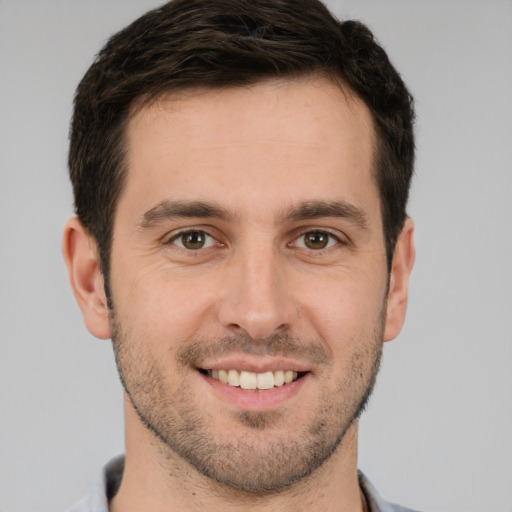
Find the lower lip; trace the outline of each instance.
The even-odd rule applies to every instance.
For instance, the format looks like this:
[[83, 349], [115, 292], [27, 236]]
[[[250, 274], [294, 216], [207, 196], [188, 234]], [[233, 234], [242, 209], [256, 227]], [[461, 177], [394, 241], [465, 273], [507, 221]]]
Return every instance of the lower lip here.
[[211, 386], [216, 394], [222, 399], [229, 402], [238, 408], [248, 410], [256, 410], [261, 411], [275, 409], [279, 407], [296, 395], [309, 379], [311, 374], [307, 373], [291, 383], [265, 390], [245, 390], [239, 387], [230, 386], [208, 376], [200, 374], [204, 381]]

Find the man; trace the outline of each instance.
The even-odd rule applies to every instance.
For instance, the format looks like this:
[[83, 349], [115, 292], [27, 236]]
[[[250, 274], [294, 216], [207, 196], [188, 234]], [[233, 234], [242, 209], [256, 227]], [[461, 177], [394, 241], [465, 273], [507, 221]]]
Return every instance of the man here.
[[147, 14], [110, 39], [78, 86], [71, 132], [69, 163], [77, 216], [67, 223], [62, 246], [72, 288], [91, 334], [112, 340], [118, 369], [125, 391], [126, 456], [110, 463], [91, 495], [72, 510], [245, 510], [382, 511], [405, 510], [384, 502], [357, 468], [357, 421], [369, 398], [379, 367], [383, 342], [397, 337], [405, 316], [408, 280], [414, 259], [413, 226], [405, 211], [414, 157], [412, 97], [366, 26], [350, 21], [339, 23], [317, 0], [175, 0]]

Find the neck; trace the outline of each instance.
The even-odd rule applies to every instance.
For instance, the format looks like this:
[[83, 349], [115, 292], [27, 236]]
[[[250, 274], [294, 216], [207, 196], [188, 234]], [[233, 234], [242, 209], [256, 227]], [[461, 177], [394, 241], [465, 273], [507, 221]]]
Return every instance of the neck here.
[[294, 512], [323, 512], [327, 510], [338, 510], [361, 512], [364, 508], [357, 478], [357, 421], [350, 426], [335, 453], [321, 466], [308, 477], [285, 489], [270, 493], [258, 494], [228, 487], [204, 476], [188, 463], [165, 446], [143, 426], [129, 402], [125, 400], [126, 440], [126, 459], [122, 482], [118, 492], [109, 505], [111, 512], [130, 512], [138, 510], [151, 510], [155, 512], [178, 510], [184, 512], [201, 511], [238, 512], [241, 506], [247, 512], [265, 511]]

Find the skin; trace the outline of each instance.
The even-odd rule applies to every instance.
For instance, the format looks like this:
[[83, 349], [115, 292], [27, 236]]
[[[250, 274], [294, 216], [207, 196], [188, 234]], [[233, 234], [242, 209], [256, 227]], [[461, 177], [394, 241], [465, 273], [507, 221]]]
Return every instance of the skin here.
[[[110, 504], [111, 510], [205, 510], [258, 509], [273, 510], [363, 510], [357, 479], [357, 412], [373, 384], [383, 343], [399, 334], [405, 317], [408, 278], [414, 261], [413, 224], [408, 219], [397, 242], [390, 274], [387, 269], [379, 195], [373, 175], [374, 131], [369, 111], [358, 98], [322, 77], [308, 79], [264, 82], [245, 88], [195, 91], [167, 97], [134, 111], [128, 126], [128, 177], [117, 206], [111, 261], [111, 286], [114, 312], [107, 309], [95, 245], [77, 219], [71, 219], [65, 228], [63, 248], [71, 283], [89, 330], [98, 338], [113, 338], [117, 362], [125, 387], [126, 465], [121, 488]], [[307, 372], [295, 391], [273, 403], [251, 401], [255, 391], [240, 392], [235, 399], [197, 369], [226, 368], [278, 369], [285, 364]], [[204, 237], [205, 245], [188, 245], [183, 233], [192, 230]]]

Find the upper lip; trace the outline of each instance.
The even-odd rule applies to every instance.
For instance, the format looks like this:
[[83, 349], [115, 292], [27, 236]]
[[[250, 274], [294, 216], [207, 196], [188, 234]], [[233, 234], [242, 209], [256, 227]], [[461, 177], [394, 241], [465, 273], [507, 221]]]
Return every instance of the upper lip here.
[[211, 361], [202, 362], [198, 367], [205, 370], [226, 370], [233, 369], [255, 373], [262, 373], [281, 370], [285, 371], [290, 370], [300, 372], [308, 372], [312, 370], [311, 365], [302, 362], [298, 362], [283, 358], [248, 359], [247, 357], [229, 357]]

